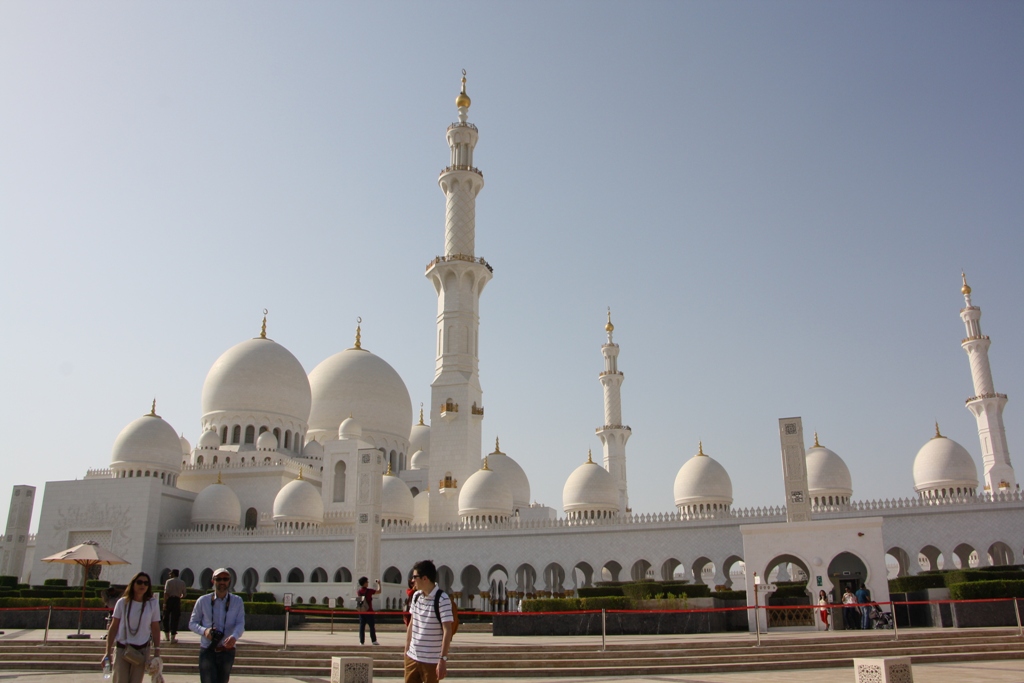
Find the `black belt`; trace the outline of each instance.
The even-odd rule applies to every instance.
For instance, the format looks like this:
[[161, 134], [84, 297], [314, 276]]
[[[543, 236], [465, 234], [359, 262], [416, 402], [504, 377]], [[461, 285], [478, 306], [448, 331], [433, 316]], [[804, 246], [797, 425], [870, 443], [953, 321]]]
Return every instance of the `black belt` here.
[[[139, 649], [147, 648], [149, 646], [149, 642], [141, 645], [136, 645], [132, 644], [132, 647]], [[119, 649], [125, 649], [126, 644], [119, 642], [115, 642], [116, 647]]]

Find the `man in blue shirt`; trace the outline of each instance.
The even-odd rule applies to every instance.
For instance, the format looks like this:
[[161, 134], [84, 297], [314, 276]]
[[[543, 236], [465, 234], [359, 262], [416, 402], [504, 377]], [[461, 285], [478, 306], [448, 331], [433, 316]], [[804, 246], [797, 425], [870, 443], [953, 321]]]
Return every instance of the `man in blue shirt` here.
[[232, 574], [225, 568], [219, 568], [213, 572], [214, 592], [203, 595], [196, 601], [190, 620], [189, 627], [191, 631], [201, 636], [199, 660], [199, 668], [201, 683], [228, 683], [235, 656], [235, 644], [244, 632], [244, 607], [241, 598], [228, 592]]
[[861, 583], [860, 588], [856, 591], [855, 595], [858, 603], [860, 603], [860, 607], [862, 618], [861, 625], [861, 629], [866, 630], [871, 628], [871, 620], [870, 615], [871, 611], [871, 607], [865, 604], [871, 602], [870, 592], [867, 589], [864, 583]]

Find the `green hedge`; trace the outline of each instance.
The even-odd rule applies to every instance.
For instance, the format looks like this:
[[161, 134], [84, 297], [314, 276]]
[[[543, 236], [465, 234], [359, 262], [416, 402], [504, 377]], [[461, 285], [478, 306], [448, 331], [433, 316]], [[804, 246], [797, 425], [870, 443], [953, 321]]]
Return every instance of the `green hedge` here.
[[91, 579], [86, 582], [87, 588], [100, 589], [110, 588], [111, 583], [108, 581], [97, 579]]
[[606, 597], [595, 597], [581, 598], [580, 603], [581, 609], [589, 610], [606, 609], [629, 609], [632, 607], [630, 599], [623, 596], [619, 597], [611, 596]]
[[802, 583], [798, 583], [794, 585], [790, 582], [776, 583], [777, 589], [770, 596], [774, 598], [802, 598], [807, 596], [806, 588], [806, 584]]
[[991, 581], [974, 581], [950, 584], [949, 589], [951, 599], [960, 600], [1002, 598], [1024, 598], [1024, 580], [993, 580]]
[[904, 593], [921, 591], [932, 588], [942, 588], [946, 586], [945, 579], [943, 574], [922, 574], [895, 578], [888, 581], [889, 593]]
[[18, 577], [14, 576], [0, 576], [0, 587], [5, 588], [16, 588], [18, 583]]
[[249, 602], [244, 605], [245, 614], [281, 615], [285, 614], [285, 609], [283, 604], [271, 602]]
[[[74, 598], [6, 597], [0, 597], [0, 608], [17, 608], [53, 606], [58, 607], [79, 607], [81, 603], [81, 598]], [[100, 599], [86, 597], [84, 607], [105, 607], [104, 602]]]
[[1007, 580], [1011, 581], [1020, 580], [1024, 580], [1024, 573], [1016, 569], [996, 568], [991, 568], [985, 572], [979, 569], [966, 569], [954, 570], [944, 574], [945, 586], [962, 583], [981, 581]]
[[51, 578], [44, 580], [44, 586], [61, 586], [66, 587], [68, 584], [67, 579], [61, 578]]
[[719, 591], [711, 593], [711, 597], [717, 598], [721, 600], [746, 600], [746, 592], [738, 590], [729, 590], [727, 591]]
[[582, 600], [577, 598], [545, 598], [540, 599], [527, 599], [522, 602], [524, 612], [551, 612], [574, 611], [582, 609]]
[[622, 584], [619, 585], [601, 585], [593, 587], [581, 588], [577, 589], [577, 595], [581, 598], [608, 597], [624, 597]]
[[[79, 589], [64, 589], [50, 590], [38, 588], [31, 588], [18, 591], [21, 598], [51, 598], [55, 599], [64, 598], [81, 598], [83, 592]], [[86, 599], [95, 597], [95, 592], [86, 588], [85, 595]]]
[[249, 597], [249, 601], [256, 603], [273, 603], [277, 601], [273, 593], [265, 592], [255, 592]]
[[663, 592], [658, 583], [651, 581], [641, 581], [623, 585], [621, 589], [624, 596], [633, 600], [647, 600], [652, 598], [657, 592]]

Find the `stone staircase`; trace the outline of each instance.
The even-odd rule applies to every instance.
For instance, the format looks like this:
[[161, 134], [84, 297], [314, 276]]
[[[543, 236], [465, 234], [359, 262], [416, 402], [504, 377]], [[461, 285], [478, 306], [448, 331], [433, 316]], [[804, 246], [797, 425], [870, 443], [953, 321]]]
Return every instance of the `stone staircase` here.
[[[653, 675], [849, 667], [855, 657], [911, 656], [914, 663], [1017, 659], [1024, 660], [1024, 640], [1014, 628], [963, 631], [929, 630], [900, 632], [899, 641], [892, 641], [892, 631], [875, 631], [852, 635], [828, 634], [791, 637], [774, 635], [757, 647], [752, 639], [724, 638], [720, 640], [680, 636], [676, 642], [610, 642], [603, 653], [590, 641], [583, 647], [570, 644], [544, 645], [543, 638], [516, 644], [455, 644], [450, 662], [450, 678], [479, 677], [504, 678]], [[286, 651], [271, 645], [248, 644], [238, 652], [234, 674], [329, 678], [331, 656], [373, 656], [375, 677], [402, 678], [402, 651], [394, 646], [371, 647], [314, 645], [289, 646]], [[13, 640], [0, 641], [0, 670], [79, 671], [98, 668], [104, 645], [96, 641], [40, 642]], [[165, 673], [196, 673], [196, 648], [191, 646], [164, 649]]]

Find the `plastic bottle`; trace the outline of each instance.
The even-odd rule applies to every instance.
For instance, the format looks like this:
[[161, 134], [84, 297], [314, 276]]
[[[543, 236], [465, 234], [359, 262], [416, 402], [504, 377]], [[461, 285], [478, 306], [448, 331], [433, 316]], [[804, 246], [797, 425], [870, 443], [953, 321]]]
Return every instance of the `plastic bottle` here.
[[111, 661], [109, 657], [105, 657], [103, 661], [103, 679], [107, 680], [111, 679], [112, 675]]

